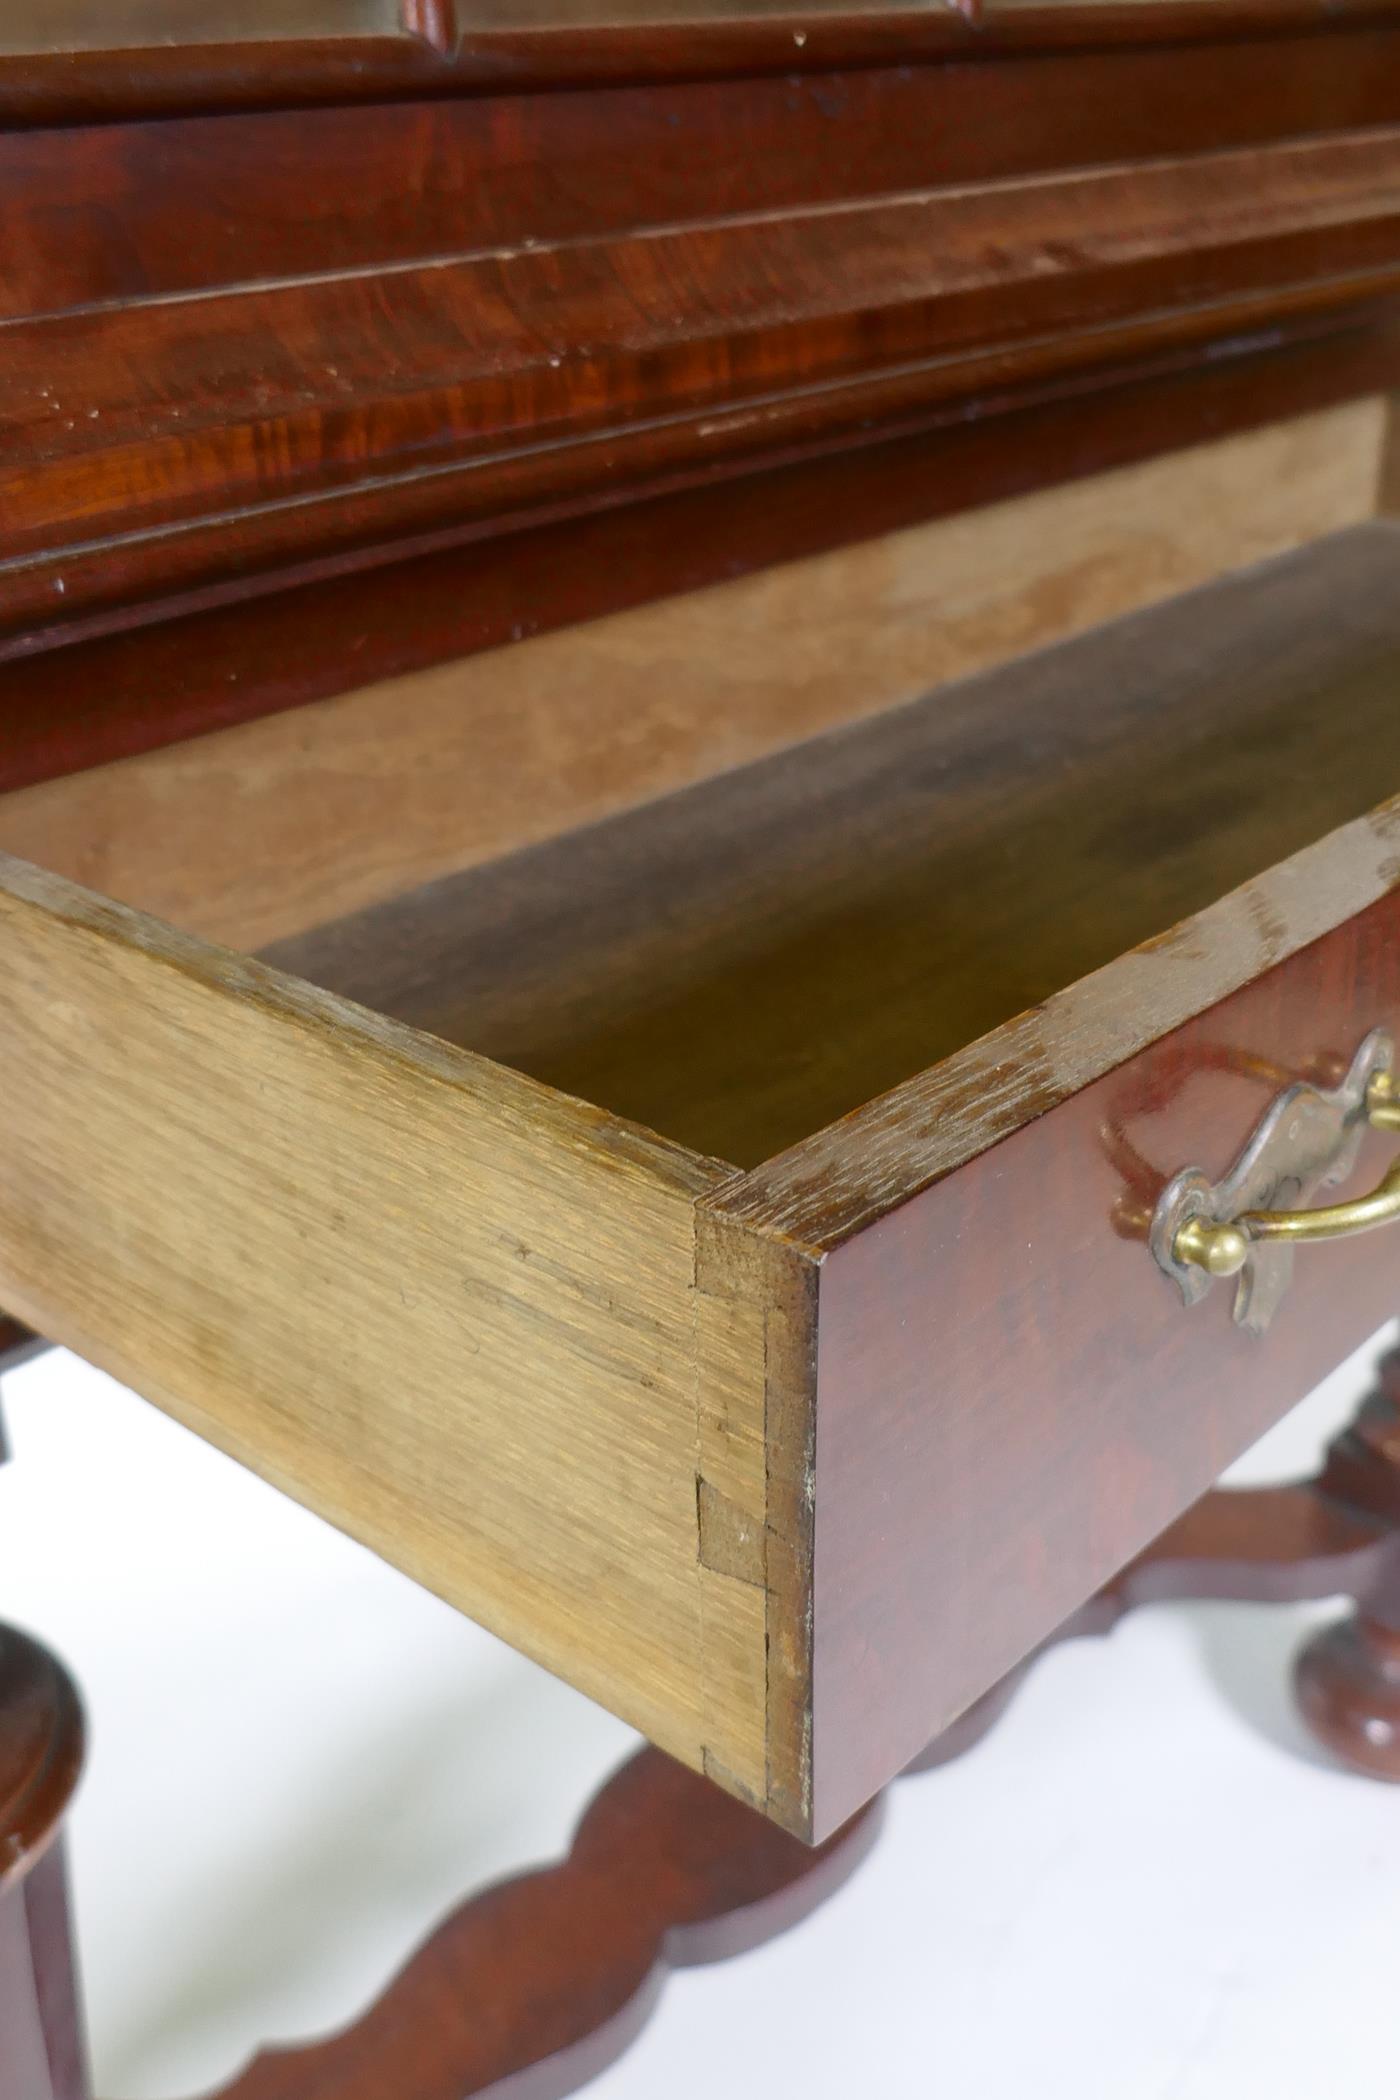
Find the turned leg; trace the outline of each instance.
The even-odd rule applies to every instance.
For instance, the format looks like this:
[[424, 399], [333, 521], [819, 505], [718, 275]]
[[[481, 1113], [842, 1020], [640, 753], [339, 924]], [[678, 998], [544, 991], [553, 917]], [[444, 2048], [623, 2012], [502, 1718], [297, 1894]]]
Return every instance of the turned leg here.
[[[88, 2100], [89, 2088], [70, 1927], [66, 1870], [61, 1824], [80, 1770], [83, 1746], [83, 1717], [72, 1683], [55, 1659], [28, 1637], [0, 1624], [0, 2100]], [[0, 1312], [0, 1371], [9, 1369], [45, 1345]], [[0, 1416], [0, 1463], [8, 1455]]]
[[48, 1652], [14, 1630], [0, 1627], [0, 2100], [86, 2100], [89, 2092], [70, 1933], [67, 1891], [60, 1825], [78, 1775], [82, 1751], [82, 1716], [71, 1682]]
[[1319, 1485], [1322, 1492], [1394, 1526], [1394, 1542], [1373, 1579], [1358, 1595], [1357, 1609], [1321, 1633], [1300, 1654], [1295, 1677], [1300, 1708], [1312, 1732], [1337, 1758], [1368, 1775], [1400, 1782], [1400, 1350], [1382, 1360], [1376, 1385], [1353, 1425], [1330, 1450]]
[[1308, 1645], [1298, 1659], [1296, 1682], [1300, 1708], [1312, 1732], [1337, 1758], [1370, 1776], [1400, 1782], [1400, 1582], [1395, 1583], [1389, 1605], [1348, 1616]]

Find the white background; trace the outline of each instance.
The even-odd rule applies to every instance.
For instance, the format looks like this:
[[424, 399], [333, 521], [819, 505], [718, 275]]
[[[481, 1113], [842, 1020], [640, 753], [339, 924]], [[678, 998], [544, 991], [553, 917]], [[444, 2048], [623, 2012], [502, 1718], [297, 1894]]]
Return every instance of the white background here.
[[[629, 1731], [85, 1366], [56, 1353], [13, 1374], [4, 1393], [16, 1464], [0, 1471], [0, 1612], [62, 1652], [85, 1689], [92, 1725], [91, 1763], [70, 1832], [98, 2088], [110, 2100], [192, 2095], [231, 2076], [263, 2039], [309, 2037], [346, 2022], [465, 1889], [561, 1850], [585, 1795], [633, 1746]], [[1330, 1769], [1301, 1732], [1287, 1700], [1289, 1657], [1317, 1610], [1162, 1606], [1047, 1658], [998, 1730], [963, 1763], [900, 1786], [881, 1846], [847, 1889], [797, 1932], [740, 1961], [675, 1976], [641, 2044], [590, 2089], [598, 2100], [741, 2100], [800, 2092], [808, 2100], [1335, 2100], [1393, 2100], [1399, 2079], [1400, 1792]], [[1369, 1347], [1249, 1458], [1240, 1477], [1272, 1479], [1306, 1467], [1364, 1386]]]

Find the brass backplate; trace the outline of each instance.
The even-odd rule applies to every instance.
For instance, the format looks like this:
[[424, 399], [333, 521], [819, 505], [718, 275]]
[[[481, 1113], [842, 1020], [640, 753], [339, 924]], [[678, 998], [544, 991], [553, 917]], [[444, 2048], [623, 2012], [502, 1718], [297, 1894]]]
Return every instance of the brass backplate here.
[[[1392, 1070], [1395, 1045], [1387, 1032], [1377, 1029], [1364, 1038], [1341, 1084], [1327, 1090], [1307, 1081], [1294, 1082], [1275, 1097], [1229, 1172], [1215, 1183], [1200, 1168], [1185, 1168], [1170, 1180], [1154, 1209], [1148, 1241], [1157, 1265], [1177, 1284], [1188, 1306], [1208, 1296], [1216, 1281], [1202, 1269], [1177, 1259], [1174, 1250], [1181, 1228], [1194, 1218], [1222, 1225], [1249, 1211], [1293, 1210], [1306, 1207], [1320, 1190], [1339, 1184], [1352, 1173], [1367, 1126], [1367, 1091], [1375, 1074]], [[1257, 1336], [1266, 1331], [1291, 1280], [1295, 1248], [1283, 1241], [1265, 1241], [1252, 1246], [1235, 1288], [1234, 1320]]]

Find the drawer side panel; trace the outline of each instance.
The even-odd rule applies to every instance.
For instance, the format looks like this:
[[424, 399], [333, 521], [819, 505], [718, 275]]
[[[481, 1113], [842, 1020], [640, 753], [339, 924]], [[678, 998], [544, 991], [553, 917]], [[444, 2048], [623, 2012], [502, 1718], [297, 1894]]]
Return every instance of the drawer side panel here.
[[[694, 1202], [729, 1171], [498, 1067], [170, 930], [13, 860], [0, 867], [0, 1304], [34, 1328], [74, 1349], [697, 1766], [707, 1759], [758, 1793], [763, 1775], [762, 1616], [736, 1584], [702, 1589], [695, 1486]], [[704, 1683], [701, 1607], [722, 1673]]]

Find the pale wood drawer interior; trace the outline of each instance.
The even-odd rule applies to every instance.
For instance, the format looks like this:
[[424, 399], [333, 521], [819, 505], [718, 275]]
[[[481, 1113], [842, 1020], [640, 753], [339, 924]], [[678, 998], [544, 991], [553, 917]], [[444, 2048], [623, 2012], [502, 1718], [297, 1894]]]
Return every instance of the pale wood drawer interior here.
[[751, 1168], [1192, 914], [1400, 789], [1400, 526], [1377, 522], [1194, 595], [1170, 611], [1131, 618], [610, 820], [448, 878], [265, 951], [277, 966], [654, 1128], [698, 1151]]

